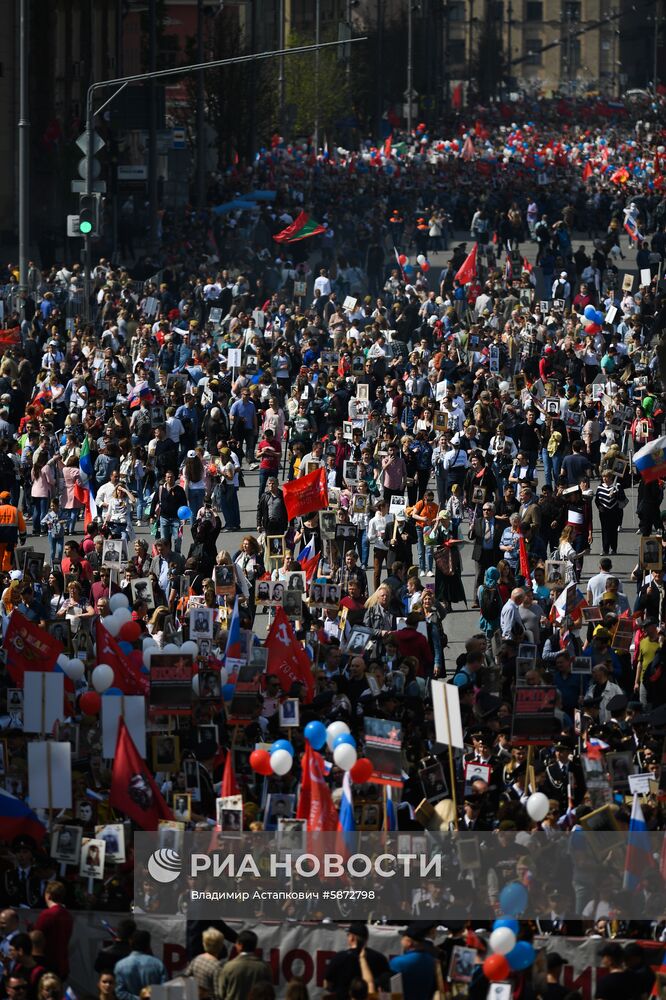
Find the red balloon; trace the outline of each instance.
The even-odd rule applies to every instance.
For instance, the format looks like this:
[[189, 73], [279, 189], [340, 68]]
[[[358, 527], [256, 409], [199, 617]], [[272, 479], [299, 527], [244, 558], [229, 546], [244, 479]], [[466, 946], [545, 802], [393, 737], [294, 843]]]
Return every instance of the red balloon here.
[[598, 333], [602, 328], [601, 326], [595, 323], [588, 323], [585, 327], [585, 332], [590, 335]]
[[398, 259], [401, 266], [403, 266], [407, 263], [408, 259], [406, 255], [402, 254], [400, 254]]
[[421, 271], [425, 273], [429, 272], [430, 266], [429, 262], [425, 261], [421, 266]]
[[136, 642], [142, 633], [141, 627], [137, 621], [132, 620], [124, 623], [119, 632], [119, 640], [126, 641], [132, 643]]
[[101, 698], [100, 694], [94, 691], [89, 691], [82, 695], [79, 702], [82, 713], [89, 716], [99, 715], [101, 707]]
[[373, 772], [373, 766], [370, 760], [366, 758], [359, 758], [350, 770], [350, 776], [353, 782], [360, 784], [367, 782], [370, 778]]
[[268, 751], [264, 749], [256, 749], [251, 754], [249, 759], [250, 765], [254, 771], [264, 776], [269, 776], [273, 774], [270, 761], [270, 755]]
[[491, 954], [483, 961], [483, 972], [487, 979], [491, 981], [502, 981], [507, 980], [510, 976], [511, 968], [505, 956], [500, 954]]

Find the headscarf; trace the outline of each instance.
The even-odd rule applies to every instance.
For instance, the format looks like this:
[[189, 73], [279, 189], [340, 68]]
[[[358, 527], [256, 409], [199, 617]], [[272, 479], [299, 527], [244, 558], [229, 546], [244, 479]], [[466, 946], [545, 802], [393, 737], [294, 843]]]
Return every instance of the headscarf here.
[[500, 576], [498, 569], [495, 567], [490, 567], [485, 571], [484, 582], [484, 586], [489, 588], [494, 587], [498, 584]]

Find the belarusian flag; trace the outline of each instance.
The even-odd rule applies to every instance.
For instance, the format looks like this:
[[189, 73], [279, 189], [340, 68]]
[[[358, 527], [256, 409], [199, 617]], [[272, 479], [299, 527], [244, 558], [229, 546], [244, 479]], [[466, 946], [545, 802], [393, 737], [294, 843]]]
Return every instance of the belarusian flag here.
[[317, 222], [302, 210], [293, 223], [272, 238], [278, 242], [291, 243], [326, 232], [326, 228]]

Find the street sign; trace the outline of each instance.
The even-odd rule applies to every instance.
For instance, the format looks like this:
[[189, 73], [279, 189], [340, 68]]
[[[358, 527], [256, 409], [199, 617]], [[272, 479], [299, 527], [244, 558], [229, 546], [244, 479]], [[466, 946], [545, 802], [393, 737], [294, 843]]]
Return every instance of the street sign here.
[[186, 132], [185, 128], [177, 127], [179, 128], [173, 128], [172, 133], [172, 149], [185, 149], [187, 144], [186, 141]]
[[[97, 132], [92, 132], [92, 155], [95, 155], [104, 148], [105, 142]], [[88, 147], [88, 132], [84, 132], [76, 139], [76, 144], [84, 155], [84, 157], [87, 153]]]
[[[86, 184], [85, 180], [71, 180], [71, 193], [81, 194], [86, 193]], [[92, 189], [93, 193], [106, 193], [106, 181], [95, 180], [93, 182]]]
[[148, 169], [147, 165], [118, 165], [117, 170], [117, 176], [118, 180], [129, 181], [145, 181], [148, 177]]
[[82, 235], [79, 231], [79, 217], [77, 213], [76, 215], [67, 215], [67, 237], [79, 237]]
[[[87, 160], [85, 157], [79, 161], [78, 168], [79, 175], [84, 181], [87, 176], [86, 170], [87, 168]], [[101, 172], [101, 165], [98, 159], [92, 159], [92, 175], [94, 179], [98, 178]]]

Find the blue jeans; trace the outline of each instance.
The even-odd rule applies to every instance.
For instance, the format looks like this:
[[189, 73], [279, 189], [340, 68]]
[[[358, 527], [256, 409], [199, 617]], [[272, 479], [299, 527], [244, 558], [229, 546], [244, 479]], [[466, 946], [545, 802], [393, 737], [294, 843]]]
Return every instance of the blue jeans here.
[[172, 548], [176, 553], [180, 553], [181, 549], [181, 538], [179, 532], [180, 522], [178, 518], [168, 518], [160, 516], [159, 522], [160, 524], [160, 537], [167, 539], [171, 539]]
[[422, 573], [433, 570], [433, 546], [425, 545], [424, 532], [423, 526], [417, 524], [417, 545], [419, 568]]
[[40, 534], [41, 528], [41, 519], [47, 514], [49, 505], [49, 497], [32, 497], [32, 515], [33, 519], [32, 530], [32, 534], [36, 535]]
[[544, 467], [545, 485], [555, 488], [557, 487], [563, 460], [562, 456], [557, 454], [551, 457], [548, 453], [547, 448], [542, 449], [542, 458]]
[[197, 489], [190, 489], [187, 491], [188, 505], [192, 513], [192, 520], [194, 519], [203, 505], [205, 490]]
[[148, 508], [150, 505], [149, 494], [146, 492], [145, 479], [138, 480], [134, 479], [128, 485], [136, 500], [136, 519], [140, 521], [144, 516], [148, 514]]
[[268, 479], [272, 477], [277, 477], [277, 471], [272, 471], [269, 469], [260, 469], [259, 473], [258, 498], [259, 500], [265, 491]]
[[50, 550], [51, 566], [57, 563], [61, 563], [62, 561], [64, 549], [64, 536], [56, 537], [49, 534], [49, 542]]
[[67, 518], [67, 530], [71, 535], [75, 530], [76, 524], [78, 516], [79, 510], [77, 507], [72, 509], [65, 509], [64, 513], [66, 514]]
[[359, 529], [357, 536], [356, 545], [362, 566], [367, 568], [368, 564], [370, 551], [370, 545], [368, 540], [367, 529]]

